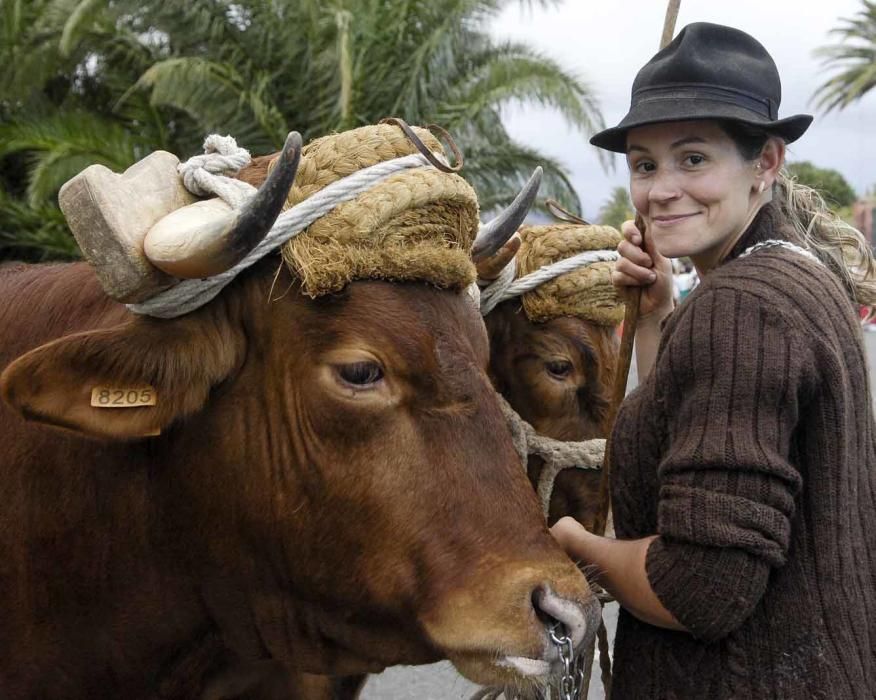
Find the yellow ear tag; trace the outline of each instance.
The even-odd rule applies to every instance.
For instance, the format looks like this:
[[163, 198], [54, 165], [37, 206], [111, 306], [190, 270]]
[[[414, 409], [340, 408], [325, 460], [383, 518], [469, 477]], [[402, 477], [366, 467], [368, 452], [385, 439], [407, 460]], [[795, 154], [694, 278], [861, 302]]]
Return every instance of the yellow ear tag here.
[[115, 387], [97, 386], [92, 389], [90, 403], [92, 407], [103, 408], [125, 408], [149, 406], [157, 405], [157, 393], [153, 387], [147, 386], [119, 388]]

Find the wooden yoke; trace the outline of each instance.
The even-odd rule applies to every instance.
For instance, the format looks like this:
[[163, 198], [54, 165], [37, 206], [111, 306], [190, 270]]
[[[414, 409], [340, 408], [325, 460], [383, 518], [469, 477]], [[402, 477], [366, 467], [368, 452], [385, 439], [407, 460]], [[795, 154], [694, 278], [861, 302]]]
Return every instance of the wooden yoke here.
[[158, 150], [131, 166], [123, 174], [117, 174], [102, 165], [92, 165], [64, 184], [59, 193], [59, 204], [68, 224], [84, 255], [92, 265], [107, 293], [116, 300], [131, 303], [139, 302], [175, 284], [178, 280], [155, 267], [143, 252], [143, 242], [150, 227], [170, 213], [198, 200], [185, 189], [177, 170], [180, 162], [175, 155]]

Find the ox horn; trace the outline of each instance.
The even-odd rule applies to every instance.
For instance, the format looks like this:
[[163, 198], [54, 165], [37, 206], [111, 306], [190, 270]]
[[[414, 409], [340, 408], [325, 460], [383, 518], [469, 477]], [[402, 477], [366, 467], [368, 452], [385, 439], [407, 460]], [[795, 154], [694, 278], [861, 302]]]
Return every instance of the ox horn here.
[[272, 171], [254, 196], [239, 210], [234, 210], [220, 198], [206, 200], [178, 209], [160, 220], [148, 232], [144, 241], [144, 252], [151, 263], [165, 272], [179, 278], [203, 278], [218, 274], [232, 267], [248, 254], [266, 235], [281, 212], [295, 178], [301, 155], [302, 137], [298, 132], [290, 132]]
[[472, 258], [476, 263], [492, 255], [506, 243], [521, 225], [534, 202], [540, 186], [543, 172], [542, 167], [538, 166], [534, 171], [527, 182], [509, 206], [489, 222], [481, 226], [472, 247]]

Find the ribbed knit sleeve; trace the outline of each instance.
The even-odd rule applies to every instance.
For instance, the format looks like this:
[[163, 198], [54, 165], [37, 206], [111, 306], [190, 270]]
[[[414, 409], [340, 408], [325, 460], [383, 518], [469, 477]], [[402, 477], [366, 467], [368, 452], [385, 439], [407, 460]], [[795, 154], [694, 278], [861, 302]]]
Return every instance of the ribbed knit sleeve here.
[[792, 463], [793, 439], [800, 408], [814, 385], [812, 353], [805, 339], [772, 308], [739, 289], [718, 288], [694, 297], [679, 311], [660, 353], [664, 359], [656, 364], [656, 389], [668, 426], [669, 448], [659, 466], [658, 537], [650, 547], [645, 565], [649, 580], [660, 601], [695, 637], [708, 641], [719, 639], [734, 630], [749, 616], [763, 595], [771, 568], [782, 566], [787, 554], [795, 497], [801, 486], [800, 476]]

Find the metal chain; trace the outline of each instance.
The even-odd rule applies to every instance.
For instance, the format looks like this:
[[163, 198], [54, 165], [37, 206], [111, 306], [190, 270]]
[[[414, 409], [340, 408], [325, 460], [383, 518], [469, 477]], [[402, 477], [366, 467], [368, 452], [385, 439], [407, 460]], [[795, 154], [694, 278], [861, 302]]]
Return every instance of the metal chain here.
[[548, 631], [551, 642], [556, 646], [563, 666], [562, 675], [557, 689], [559, 696], [559, 700], [579, 700], [580, 692], [584, 685], [586, 673], [584, 666], [585, 653], [576, 657], [574, 650], [573, 642], [562, 623], [556, 622], [549, 627]]

